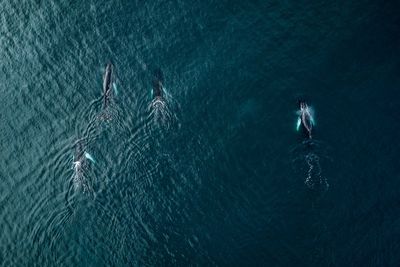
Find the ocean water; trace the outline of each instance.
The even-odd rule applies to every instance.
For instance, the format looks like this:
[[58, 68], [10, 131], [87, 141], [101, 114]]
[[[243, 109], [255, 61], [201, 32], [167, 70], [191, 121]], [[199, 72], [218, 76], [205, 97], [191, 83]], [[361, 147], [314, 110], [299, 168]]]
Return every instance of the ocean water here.
[[[313, 3], [304, 1], [65, 1], [1, 0], [0, 11], [0, 122], [1, 162], [0, 169], [0, 266], [398, 266], [400, 259], [400, 195], [399, 152], [400, 24], [399, 5], [394, 1], [321, 1]], [[316, 123], [312, 141], [307, 141], [300, 132], [296, 132], [297, 101], [305, 98], [314, 111]], [[112, 95], [111, 106], [103, 110], [102, 87], [104, 69], [109, 60], [114, 64], [116, 90]], [[166, 98], [162, 105], [151, 100], [152, 81], [156, 70], [161, 71]], [[88, 152], [96, 162], [84, 158], [81, 170], [74, 169], [76, 154]]]

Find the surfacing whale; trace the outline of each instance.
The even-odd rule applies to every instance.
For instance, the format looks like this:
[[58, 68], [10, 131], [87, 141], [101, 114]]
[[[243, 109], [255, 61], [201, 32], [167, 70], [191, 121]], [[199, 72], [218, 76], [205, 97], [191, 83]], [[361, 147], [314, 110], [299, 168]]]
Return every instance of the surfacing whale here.
[[154, 73], [153, 84], [153, 89], [152, 94], [154, 99], [159, 99], [160, 101], [163, 97], [164, 92], [163, 91], [163, 84], [164, 80], [162, 72], [160, 69], [156, 69]]
[[110, 62], [109, 62], [106, 67], [106, 68], [103, 79], [103, 94], [104, 102], [103, 107], [104, 109], [108, 107], [110, 103], [112, 93], [113, 79], [113, 64]]
[[301, 125], [305, 129], [310, 139], [312, 138], [312, 131], [314, 124], [315, 126], [314, 120], [312, 114], [312, 112], [310, 108], [305, 101], [301, 100], [300, 102], [299, 100], [299, 109], [298, 114], [299, 116], [297, 122], [297, 130], [299, 130]]

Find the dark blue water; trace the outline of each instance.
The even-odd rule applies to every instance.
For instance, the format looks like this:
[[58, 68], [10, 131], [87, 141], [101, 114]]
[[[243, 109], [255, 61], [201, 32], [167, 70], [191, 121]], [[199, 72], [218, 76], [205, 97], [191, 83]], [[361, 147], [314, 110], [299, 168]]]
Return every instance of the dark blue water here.
[[[400, 182], [398, 153], [399, 149], [400, 28], [399, 4], [388, 1], [322, 1], [315, 3], [291, 1], [27, 1], [5, 0], [0, 4], [0, 93], [1, 148], [0, 175], [0, 266], [398, 266], [400, 259]], [[315, 112], [316, 125], [311, 142], [295, 130], [299, 97], [306, 100]], [[115, 88], [110, 106], [103, 110], [102, 88], [104, 68], [108, 60], [114, 63]], [[154, 72], [161, 70], [165, 95], [162, 105], [154, 102], [151, 94]], [[80, 172], [75, 171], [73, 162], [80, 149], [91, 154], [96, 163], [85, 158]]]

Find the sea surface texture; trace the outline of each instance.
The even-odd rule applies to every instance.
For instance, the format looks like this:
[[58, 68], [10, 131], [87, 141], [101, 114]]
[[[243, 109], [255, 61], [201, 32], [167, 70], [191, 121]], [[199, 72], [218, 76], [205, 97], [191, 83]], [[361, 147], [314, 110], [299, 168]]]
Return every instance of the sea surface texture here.
[[[397, 1], [240, 1], [208, 0], [152, 1], [110, 0], [66, 1], [0, 0], [0, 266], [400, 266], [400, 174], [399, 170], [400, 102], [400, 8]], [[304, 99], [313, 111], [315, 123], [311, 141], [302, 130], [296, 131], [298, 99]], [[108, 61], [114, 66], [109, 103], [105, 106], [103, 96], [103, 77]], [[158, 81], [162, 89], [162, 99], [154, 95], [153, 88]]]

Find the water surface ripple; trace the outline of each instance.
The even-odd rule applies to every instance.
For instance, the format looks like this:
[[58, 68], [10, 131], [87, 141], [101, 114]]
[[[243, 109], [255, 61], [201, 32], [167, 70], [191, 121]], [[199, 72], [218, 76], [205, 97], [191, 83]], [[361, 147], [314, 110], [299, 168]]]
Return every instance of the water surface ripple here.
[[[399, 50], [399, 6], [393, 2], [359, 1], [340, 4], [328, 1], [309, 3], [273, 1], [87, 1], [63, 1], [3, 0], [0, 4], [0, 94], [0, 140], [2, 160], [0, 164], [0, 266], [396, 266], [400, 259], [398, 240], [399, 218], [398, 126]], [[298, 97], [306, 97], [316, 111], [314, 151], [295, 130], [297, 102]], [[110, 106], [103, 111], [102, 87], [105, 65], [110, 61], [114, 64], [116, 89]], [[165, 96], [163, 102], [156, 101], [151, 94], [155, 70], [162, 71]], [[96, 160], [86, 160], [79, 177], [74, 171], [74, 155], [82, 148]]]

